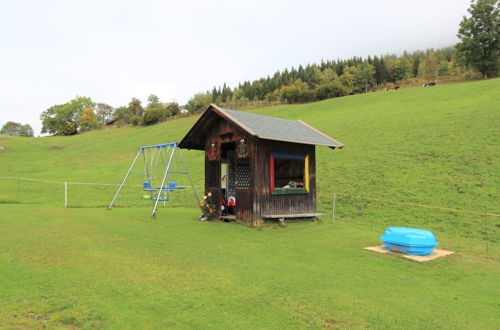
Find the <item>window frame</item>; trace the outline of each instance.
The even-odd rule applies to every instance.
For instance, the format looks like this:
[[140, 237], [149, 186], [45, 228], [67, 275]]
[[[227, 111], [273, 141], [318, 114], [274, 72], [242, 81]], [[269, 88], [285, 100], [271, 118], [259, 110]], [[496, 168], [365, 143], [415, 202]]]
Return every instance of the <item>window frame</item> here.
[[[280, 153], [276, 152], [271, 152], [270, 155], [269, 169], [270, 171], [270, 193], [273, 195], [303, 194], [308, 194], [310, 191], [309, 164], [309, 155], [307, 154]], [[304, 164], [303, 183], [304, 187], [298, 188], [277, 188], [275, 185], [275, 159], [288, 159], [303, 160]]]

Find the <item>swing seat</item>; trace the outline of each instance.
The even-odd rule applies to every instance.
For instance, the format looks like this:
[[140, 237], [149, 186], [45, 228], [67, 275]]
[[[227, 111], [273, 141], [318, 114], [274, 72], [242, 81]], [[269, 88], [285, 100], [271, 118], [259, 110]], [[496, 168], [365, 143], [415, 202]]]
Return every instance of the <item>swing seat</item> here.
[[[158, 197], [158, 201], [168, 201], [168, 198], [159, 198]], [[151, 200], [156, 201], [157, 199], [156, 197], [151, 197]]]
[[158, 187], [155, 188], [159, 190], [161, 189], [162, 191], [171, 192], [174, 190], [170, 188], [165, 186], [163, 187], [158, 186]]
[[185, 187], [183, 186], [177, 186], [175, 182], [170, 182], [169, 185], [168, 189], [169, 188], [172, 192], [175, 189], [185, 189]]

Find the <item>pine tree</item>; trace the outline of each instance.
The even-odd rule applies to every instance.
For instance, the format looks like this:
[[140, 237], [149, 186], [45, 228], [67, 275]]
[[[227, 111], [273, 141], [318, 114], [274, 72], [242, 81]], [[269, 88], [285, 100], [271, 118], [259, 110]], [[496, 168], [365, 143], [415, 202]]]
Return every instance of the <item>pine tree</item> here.
[[472, 15], [469, 17], [463, 16], [457, 36], [462, 41], [455, 46], [459, 55], [458, 59], [462, 64], [469, 65], [475, 68], [483, 74], [485, 78], [496, 75], [499, 55], [500, 51], [500, 24], [499, 0], [478, 0], [472, 2], [471, 6], [467, 11]]

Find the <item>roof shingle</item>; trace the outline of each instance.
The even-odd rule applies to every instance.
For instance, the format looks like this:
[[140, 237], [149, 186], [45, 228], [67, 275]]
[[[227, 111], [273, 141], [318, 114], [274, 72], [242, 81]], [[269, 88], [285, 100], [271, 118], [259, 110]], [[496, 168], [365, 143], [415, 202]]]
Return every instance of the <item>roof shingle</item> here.
[[252, 113], [221, 108], [212, 103], [179, 144], [180, 148], [197, 149], [203, 150], [203, 141], [207, 126], [210, 126], [213, 121], [214, 115], [221, 117], [232, 122], [250, 135], [263, 139], [296, 143], [327, 146], [331, 148], [342, 148], [344, 145], [300, 120], [296, 121], [254, 114]]
[[222, 108], [217, 108], [249, 133], [263, 139], [282, 141], [325, 146], [342, 148], [343, 144], [324, 134], [312, 127], [301, 121], [297, 121], [278, 118]]

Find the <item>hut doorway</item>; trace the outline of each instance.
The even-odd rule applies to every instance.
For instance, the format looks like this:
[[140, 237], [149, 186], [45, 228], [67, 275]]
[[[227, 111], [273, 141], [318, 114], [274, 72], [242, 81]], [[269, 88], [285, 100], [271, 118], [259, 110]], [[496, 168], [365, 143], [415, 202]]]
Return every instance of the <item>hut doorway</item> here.
[[221, 202], [225, 206], [225, 210], [223, 211], [223, 215], [236, 215], [236, 207], [233, 202], [229, 202], [231, 199], [236, 200], [236, 180], [235, 176], [236, 170], [236, 159], [235, 150], [236, 144], [233, 142], [226, 143], [221, 143], [221, 174], [220, 176], [221, 180], [220, 184], [221, 190], [221, 196], [223, 200]]

